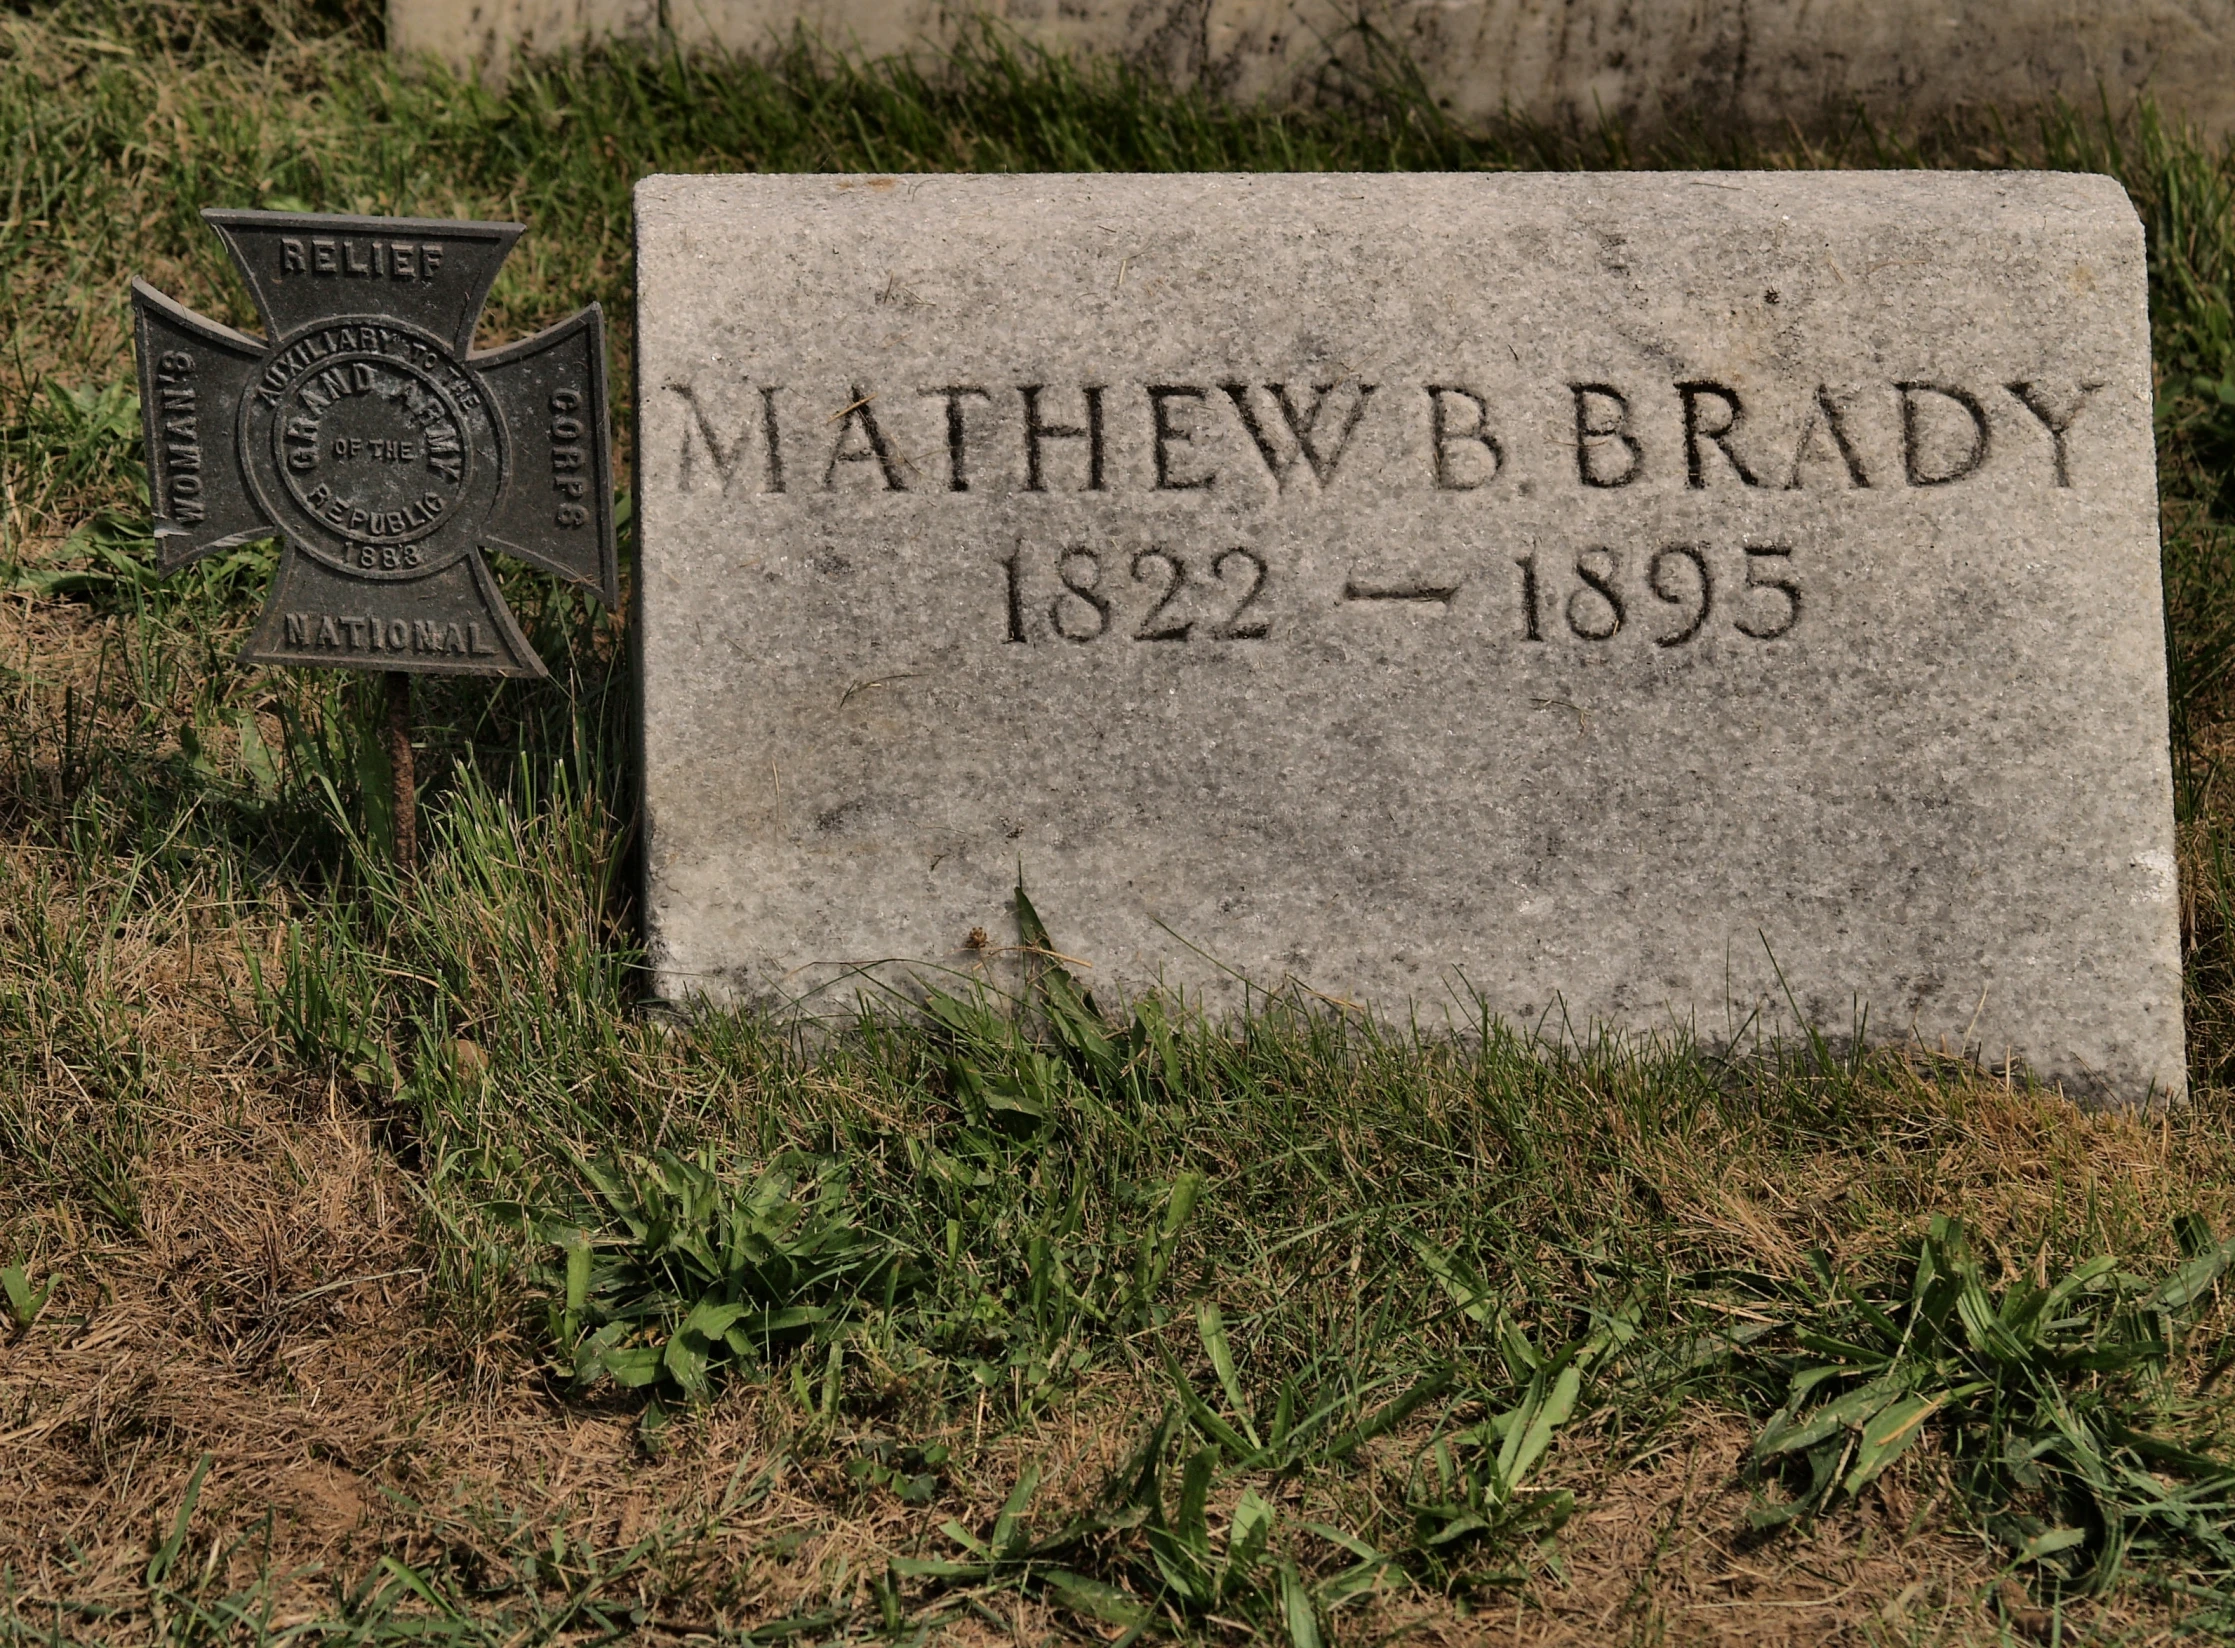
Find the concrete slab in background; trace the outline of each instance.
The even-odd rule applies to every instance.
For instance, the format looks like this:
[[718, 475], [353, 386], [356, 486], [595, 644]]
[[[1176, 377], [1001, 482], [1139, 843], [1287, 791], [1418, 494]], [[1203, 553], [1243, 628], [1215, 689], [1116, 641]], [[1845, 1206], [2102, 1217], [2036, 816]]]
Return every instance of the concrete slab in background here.
[[[1370, 20], [1421, 67], [1434, 94], [1465, 119], [1511, 112], [1566, 129], [1590, 128], [1605, 114], [1647, 131], [1676, 108], [1762, 130], [1816, 125], [1827, 111], [1862, 107], [1880, 121], [1924, 121], [1981, 105], [2013, 110], [2057, 98], [2124, 109], [2143, 91], [2216, 137], [2235, 129], [2235, 0], [1651, 0], [1377, 0]], [[1001, 0], [986, 6], [915, 0], [390, 0], [390, 43], [400, 54], [430, 54], [462, 70], [501, 79], [515, 53], [562, 48], [596, 36], [674, 37], [758, 53], [802, 23], [829, 42], [877, 55], [943, 46], [968, 19], [988, 13], [1048, 47], [1118, 55], [1186, 84], [1204, 84], [1243, 99], [1287, 97], [1302, 89], [1359, 14], [1336, 0]]]

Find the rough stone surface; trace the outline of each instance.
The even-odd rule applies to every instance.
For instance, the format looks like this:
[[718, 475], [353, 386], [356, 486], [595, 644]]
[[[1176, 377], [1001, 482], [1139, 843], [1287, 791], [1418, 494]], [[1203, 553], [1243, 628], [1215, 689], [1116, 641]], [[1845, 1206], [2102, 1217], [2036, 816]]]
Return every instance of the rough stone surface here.
[[2132, 1100], [2185, 1086], [2141, 228], [2114, 182], [2050, 174], [1636, 174], [1619, 176], [652, 177], [638, 187], [640, 610], [648, 930], [663, 993], [843, 1008], [866, 983], [993, 968], [1019, 867], [1058, 943], [1105, 992], [1162, 984], [1219, 1005], [1290, 982], [1394, 1016], [1739, 1038], [1810, 1022], [2021, 1065], [2086, 1095]]
[[1345, 0], [687, 0], [391, 0], [389, 40], [400, 53], [436, 55], [461, 71], [502, 79], [515, 52], [558, 50], [598, 36], [630, 36], [762, 54], [802, 25], [832, 44], [877, 54], [944, 50], [976, 19], [989, 16], [1038, 46], [1116, 55], [1157, 75], [1246, 99], [1310, 95], [1324, 78], [1332, 47], [1350, 64], [1363, 61], [1360, 19], [1419, 68], [1428, 92], [1463, 120], [1513, 113], [1566, 131], [1592, 132], [1608, 117], [1650, 133], [1675, 116], [1714, 130], [1731, 122], [1782, 139], [1792, 127], [1849, 126], [1858, 107], [1877, 122], [1916, 123], [1991, 106], [2007, 113], [2056, 99], [2092, 109], [2103, 96], [2121, 111], [2142, 91], [2217, 138], [2235, 129], [2235, 0], [1705, 0], [1391, 0], [1362, 8]]

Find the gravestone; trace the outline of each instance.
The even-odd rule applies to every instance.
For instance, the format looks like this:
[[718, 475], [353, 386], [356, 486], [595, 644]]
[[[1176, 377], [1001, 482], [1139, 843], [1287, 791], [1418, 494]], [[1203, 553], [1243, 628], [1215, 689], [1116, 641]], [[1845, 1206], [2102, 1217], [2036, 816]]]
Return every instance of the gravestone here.
[[2185, 1089], [2142, 229], [2115, 183], [2081, 175], [1923, 174], [1602, 176], [654, 177], [638, 186], [640, 611], [648, 933], [665, 995], [844, 1009], [861, 989], [993, 975], [1020, 873], [1061, 948], [1108, 994], [1160, 986], [1219, 1009], [1285, 985], [1432, 1025], [1474, 1026], [1484, 1012], [1565, 1037], [1610, 1028], [1725, 1043], [1809, 1025], [2019, 1066], [2089, 1097], [2135, 1100]]

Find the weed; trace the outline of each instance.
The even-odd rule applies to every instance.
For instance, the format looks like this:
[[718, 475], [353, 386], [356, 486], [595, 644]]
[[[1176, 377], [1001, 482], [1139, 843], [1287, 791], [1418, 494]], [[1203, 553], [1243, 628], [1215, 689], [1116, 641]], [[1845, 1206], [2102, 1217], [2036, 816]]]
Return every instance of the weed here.
[[20, 1337], [28, 1333], [45, 1309], [55, 1285], [53, 1277], [34, 1292], [31, 1286], [25, 1267], [20, 1264], [0, 1265], [0, 1289], [14, 1337]]
[[710, 1375], [732, 1360], [763, 1367], [783, 1347], [847, 1316], [849, 1305], [881, 1284], [887, 1306], [903, 1272], [889, 1245], [860, 1230], [849, 1212], [844, 1165], [788, 1155], [745, 1184], [723, 1182], [707, 1158], [694, 1162], [665, 1152], [632, 1161], [577, 1164], [612, 1232], [565, 1228], [555, 1238], [566, 1257], [563, 1304], [552, 1323], [553, 1338], [581, 1385], [606, 1376], [629, 1388], [663, 1384], [691, 1400], [707, 1395]]
[[1905, 1295], [1876, 1294], [1839, 1279], [1821, 1254], [1813, 1256], [1811, 1308], [1789, 1329], [1798, 1351], [1782, 1363], [1786, 1397], [1754, 1445], [1758, 1460], [1805, 1462], [1810, 1480], [1797, 1496], [1753, 1513], [1756, 1527], [1772, 1527], [1855, 1496], [1928, 1435], [1939, 1443], [1966, 1496], [2020, 1564], [2033, 1565], [2062, 1589], [2102, 1592], [2137, 1555], [2167, 1554], [2235, 1578], [2235, 1467], [2208, 1452], [2213, 1439], [2167, 1439], [2152, 1421], [2182, 1408], [2162, 1381], [2177, 1333], [2209, 1302], [2235, 1250], [2193, 1216], [2178, 1223], [2186, 1260], [2156, 1284], [2124, 1272], [2108, 1254], [2074, 1267], [2050, 1286], [2013, 1278], [1995, 1299], [1959, 1221], [1936, 1215], [1919, 1244]]

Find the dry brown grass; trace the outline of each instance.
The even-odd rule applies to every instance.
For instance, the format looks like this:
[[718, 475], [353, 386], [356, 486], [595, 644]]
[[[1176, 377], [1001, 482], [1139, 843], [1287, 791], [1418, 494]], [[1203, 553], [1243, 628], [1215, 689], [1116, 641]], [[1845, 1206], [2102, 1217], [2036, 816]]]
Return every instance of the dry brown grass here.
[[[0, 1534], [0, 1558], [29, 1593], [81, 1603], [128, 1602], [200, 1454], [214, 1459], [201, 1504], [211, 1550], [270, 1525], [232, 1557], [238, 1587], [265, 1565], [298, 1576], [280, 1590], [280, 1622], [330, 1606], [332, 1576], [358, 1573], [381, 1554], [501, 1571], [557, 1528], [571, 1545], [614, 1554], [650, 1537], [661, 1557], [637, 1582], [647, 1641], [867, 1602], [866, 1587], [888, 1557], [948, 1549], [935, 1530], [949, 1516], [982, 1529], [1026, 1461], [1042, 1462], [1053, 1508], [1083, 1500], [1157, 1411], [1157, 1392], [1113, 1383], [1083, 1390], [1058, 1421], [961, 1447], [960, 1486], [929, 1509], [855, 1492], [833, 1466], [800, 1466], [801, 1419], [770, 1390], [733, 1389], [649, 1457], [628, 1415], [560, 1402], [534, 1378], [476, 1393], [441, 1368], [440, 1347], [412, 1323], [416, 1284], [408, 1275], [336, 1289], [310, 1307], [291, 1303], [304, 1276], [274, 1252], [290, 1236], [331, 1245], [339, 1210], [360, 1242], [349, 1268], [408, 1259], [362, 1127], [335, 1121], [269, 1140], [238, 1219], [170, 1250], [214, 1296], [207, 1315], [178, 1297], [192, 1286], [144, 1254], [104, 1255], [77, 1285], [104, 1285], [89, 1319], [0, 1352], [0, 1405], [9, 1460], [0, 1495], [19, 1508]], [[1856, 1509], [1770, 1544], [1747, 1533], [1741, 1466], [1751, 1431], [1725, 1413], [1699, 1412], [1638, 1461], [1596, 1445], [1562, 1471], [1587, 1505], [1562, 1539], [1563, 1569], [1463, 1611], [1444, 1598], [1387, 1591], [1342, 1616], [1357, 1639], [1543, 1646], [1655, 1641], [1672, 1644], [1988, 1643], [2007, 1640], [1996, 1553], [1952, 1520], [1924, 1461]], [[1035, 1643], [1115, 1634], [1013, 1593], [982, 1598], [948, 1626], [942, 1641]], [[2176, 1640], [2175, 1616], [2130, 1602], [2070, 1610], [2063, 1629], [2143, 1644]], [[773, 1467], [773, 1485], [725, 1514], [723, 1498]], [[1300, 1494], [1297, 1511], [1327, 1514]]]
[[[646, 1448], [630, 1405], [571, 1397], [517, 1337], [465, 1334], [433, 1301], [426, 1193], [398, 1159], [382, 1094], [292, 1072], [245, 1007], [249, 950], [274, 965], [279, 924], [186, 890], [107, 931], [99, 993], [84, 1005], [130, 1004], [111, 1031], [145, 1056], [137, 1235], [106, 1234], [68, 1197], [0, 1186], [0, 1224], [61, 1273], [56, 1300], [32, 1333], [0, 1349], [0, 1565], [24, 1596], [85, 1606], [130, 1605], [199, 1458], [209, 1456], [193, 1546], [233, 1590], [278, 1573], [277, 1620], [310, 1619], [383, 1556], [502, 1576], [525, 1550], [650, 1551], [629, 1582], [649, 1640], [856, 1604], [892, 1555], [952, 1554], [942, 1521], [983, 1529], [1028, 1461], [1045, 1471], [1041, 1516], [1084, 1502], [1160, 1414], [1167, 1392], [1154, 1376], [1093, 1375], [1053, 1414], [1018, 1428], [959, 1423], [933, 1436], [957, 1449], [946, 1493], [923, 1509], [850, 1483], [842, 1460], [875, 1426], [833, 1426], [774, 1385], [736, 1385]], [[1888, 1092], [1881, 1129], [1766, 1155], [1741, 1115], [1695, 1117], [1684, 1130], [1641, 1129], [1620, 1103], [1555, 1119], [1536, 1143], [1566, 1185], [1590, 1185], [1609, 1218], [1643, 1198], [1692, 1262], [1792, 1272], [1812, 1246], [1864, 1268], [1909, 1240], [1925, 1212], [1957, 1206], [2012, 1272], [2052, 1251], [2083, 1205], [2141, 1255], [2169, 1256], [2171, 1216], [2200, 1208], [2218, 1230], [2235, 1226], [2235, 1141], [2197, 1115], [2100, 1112], [1923, 1066]], [[1698, 1407], [1637, 1452], [1612, 1436], [1581, 1437], [1559, 1472], [1585, 1506], [1560, 1540], [1560, 1565], [1468, 1612], [1449, 1598], [1390, 1589], [1345, 1611], [1348, 1634], [1456, 1644], [1983, 1642], [2009, 1640], [1998, 1557], [1922, 1459], [1850, 1511], [1766, 1543], [1746, 1530], [1748, 1420]], [[70, 853], [19, 844], [0, 857], [0, 926], [33, 907], [66, 930], [103, 921], [111, 889], [75, 880]], [[956, 1642], [1034, 1642], [1107, 1633], [1045, 1603], [1007, 1593], [976, 1598], [944, 1630]], [[25, 1071], [49, 1129], [91, 1129], [118, 1097], [92, 1089], [66, 1035], [47, 1035], [45, 1064]], [[16, 626], [51, 682], [85, 674], [90, 624], [63, 613]], [[2064, 1626], [2144, 1644], [2174, 1639], [2176, 1615], [2129, 1596], [2075, 1615]], [[1297, 1516], [1337, 1519], [1378, 1488], [1364, 1482], [1268, 1485]], [[873, 1111], [890, 1100], [816, 1074], [827, 1101]], [[119, 1641], [153, 1633], [149, 1617], [129, 1614], [107, 1624]], [[1434, 1086], [1422, 1105], [1464, 1109], [1464, 1094]]]
[[[335, 1583], [388, 1556], [500, 1577], [558, 1532], [578, 1552], [650, 1551], [623, 1598], [646, 1611], [643, 1641], [857, 1605], [889, 1556], [952, 1553], [937, 1527], [949, 1517], [982, 1530], [1028, 1461], [1045, 1472], [1041, 1517], [1084, 1503], [1160, 1413], [1166, 1391], [1152, 1376], [1094, 1375], [1055, 1412], [1013, 1429], [958, 1422], [938, 1437], [957, 1449], [948, 1489], [928, 1508], [856, 1488], [840, 1469], [850, 1443], [876, 1430], [821, 1420], [777, 1385], [738, 1384], [645, 1447], [629, 1405], [570, 1399], [524, 1346], [466, 1342], [429, 1307], [421, 1195], [345, 1085], [292, 1078], [219, 1038], [209, 1013], [173, 1012], [148, 1022], [149, 1034], [214, 1073], [168, 1087], [145, 1161], [139, 1238], [87, 1243], [85, 1230], [48, 1225], [73, 1255], [47, 1317], [0, 1356], [0, 1564], [24, 1595], [81, 1605], [130, 1605], [199, 1458], [211, 1458], [192, 1549], [237, 1590], [276, 1572], [280, 1623], [331, 1609]], [[1580, 1435], [1559, 1470], [1585, 1506], [1559, 1542], [1561, 1567], [1465, 1611], [1449, 1599], [1391, 1588], [1345, 1611], [1346, 1636], [1459, 1644], [1992, 1642], [2010, 1640], [1998, 1558], [1923, 1457], [1853, 1509], [1772, 1541], [1746, 1531], [1748, 1420], [1697, 1406], [1644, 1446]], [[2162, 1120], [2064, 1111], [1978, 1083], [1951, 1127], [1896, 1175], [1925, 1205], [1966, 1205], [2015, 1254], [2058, 1216], [2057, 1185], [2129, 1201], [2140, 1224], [2194, 1200], [2203, 1160], [2193, 1137]], [[1764, 1182], [1732, 1166], [1722, 1139], [1632, 1139], [1630, 1169], [1712, 1250], [1765, 1258], [1834, 1236], [1819, 1208], [1870, 1179], [1835, 1143]], [[1115, 1633], [1007, 1592], [966, 1603], [941, 1640], [1034, 1643]], [[139, 1000], [195, 1001], [238, 982], [219, 945], [204, 940], [192, 969], [145, 942], [129, 970]], [[2142, 1644], [2174, 1640], [2176, 1616], [2132, 1597], [2072, 1612], [2063, 1628]], [[1266, 1484], [1299, 1517], [1338, 1519], [1380, 1488], [1371, 1469], [1355, 1481]], [[107, 1622], [117, 1641], [149, 1635], [154, 1622], [132, 1614]]]

